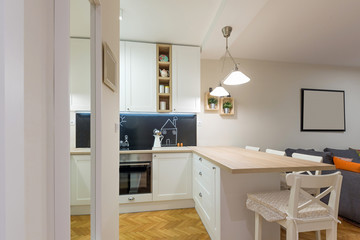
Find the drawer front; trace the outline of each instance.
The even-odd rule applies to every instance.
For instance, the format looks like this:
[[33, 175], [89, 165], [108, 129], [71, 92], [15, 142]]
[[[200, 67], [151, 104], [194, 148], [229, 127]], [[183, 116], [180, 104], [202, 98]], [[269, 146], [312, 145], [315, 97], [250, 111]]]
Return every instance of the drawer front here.
[[198, 181], [208, 192], [212, 192], [213, 190], [214, 180], [214, 176], [213, 169], [203, 164], [204, 165], [195, 164], [193, 169], [193, 173], [194, 179]]
[[214, 212], [214, 195], [206, 190], [207, 189], [203, 188], [201, 184], [200, 184], [197, 180], [193, 181], [198, 183], [194, 183], [194, 199], [195, 201], [199, 206], [205, 215], [208, 222], [209, 223], [213, 222]]

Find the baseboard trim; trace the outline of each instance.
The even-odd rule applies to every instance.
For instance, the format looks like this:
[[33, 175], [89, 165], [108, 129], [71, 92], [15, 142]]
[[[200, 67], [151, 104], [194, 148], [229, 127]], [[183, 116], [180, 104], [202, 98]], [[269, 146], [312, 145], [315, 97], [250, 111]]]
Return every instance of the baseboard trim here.
[[179, 200], [163, 201], [149, 202], [139, 203], [119, 204], [119, 213], [129, 213], [136, 212], [153, 211], [166, 210], [173, 209], [188, 208], [192, 208], [196, 205], [195, 204], [193, 199], [188, 199], [184, 200]]

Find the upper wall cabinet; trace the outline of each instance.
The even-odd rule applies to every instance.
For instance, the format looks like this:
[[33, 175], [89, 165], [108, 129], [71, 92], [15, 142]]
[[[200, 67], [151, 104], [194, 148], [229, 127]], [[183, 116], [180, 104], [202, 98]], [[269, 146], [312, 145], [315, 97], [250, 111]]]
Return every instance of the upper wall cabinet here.
[[70, 45], [71, 50], [70, 57], [70, 109], [75, 111], [80, 110], [90, 111], [90, 86], [91, 82], [90, 77], [90, 39], [81, 39], [71, 38]]
[[155, 73], [156, 69], [156, 44], [129, 42], [125, 42], [121, 41], [120, 44], [120, 111], [139, 111], [156, 112], [156, 77]]
[[200, 47], [194, 47], [173, 45], [172, 48], [172, 67], [173, 79], [172, 77], [173, 87], [172, 100], [173, 106], [173, 112], [200, 112]]

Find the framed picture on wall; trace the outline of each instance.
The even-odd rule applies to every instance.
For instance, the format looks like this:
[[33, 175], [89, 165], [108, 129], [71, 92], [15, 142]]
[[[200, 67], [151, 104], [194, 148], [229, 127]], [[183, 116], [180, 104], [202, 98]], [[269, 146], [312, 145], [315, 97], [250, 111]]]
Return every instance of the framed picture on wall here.
[[345, 92], [342, 90], [331, 90], [315, 89], [311, 89], [301, 88], [301, 131], [345, 131]]
[[103, 80], [104, 84], [108, 86], [111, 90], [115, 92], [117, 88], [117, 82], [118, 76], [117, 69], [118, 64], [116, 59], [114, 55], [109, 47], [105, 41], [103, 44]]

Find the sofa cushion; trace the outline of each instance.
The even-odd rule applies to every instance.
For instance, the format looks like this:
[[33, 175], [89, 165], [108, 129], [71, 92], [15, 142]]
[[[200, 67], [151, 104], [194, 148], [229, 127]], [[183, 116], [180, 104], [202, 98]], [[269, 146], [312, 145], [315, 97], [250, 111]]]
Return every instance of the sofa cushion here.
[[337, 169], [341, 169], [360, 173], [360, 163], [348, 162], [350, 161], [342, 160], [342, 159], [335, 156], [334, 155], [333, 160]]
[[360, 163], [360, 158], [356, 151], [351, 149], [344, 150], [340, 149], [325, 148], [324, 151], [325, 152], [331, 152], [333, 155], [334, 156], [340, 157], [351, 158], [353, 159], [353, 162]]
[[[323, 163], [334, 164], [332, 159], [333, 157], [332, 153], [330, 152], [326, 152], [316, 151], [312, 149], [307, 150], [303, 149], [294, 149], [296, 150], [291, 153], [296, 153], [311, 155], [315, 156], [319, 156], [323, 157]], [[291, 156], [293, 154], [289, 155]]]
[[360, 158], [360, 149], [348, 148], [351, 150], [355, 150], [359, 156]]

